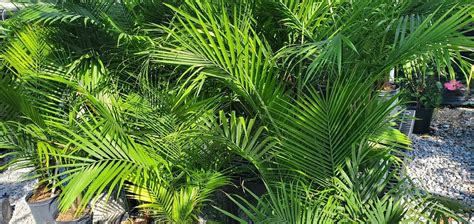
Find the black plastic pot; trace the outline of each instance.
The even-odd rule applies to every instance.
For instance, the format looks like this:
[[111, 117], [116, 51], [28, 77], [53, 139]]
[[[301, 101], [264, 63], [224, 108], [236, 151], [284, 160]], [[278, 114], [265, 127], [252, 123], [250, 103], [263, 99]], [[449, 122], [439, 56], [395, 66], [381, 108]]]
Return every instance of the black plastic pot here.
[[413, 130], [414, 135], [415, 134], [424, 134], [429, 132], [434, 108], [429, 108], [417, 107], [416, 110], [415, 116], [416, 118]]
[[28, 202], [28, 200], [33, 194], [33, 192], [30, 192], [25, 198], [26, 201], [30, 209], [32, 214], [35, 221], [35, 223], [42, 224], [51, 224], [55, 223], [55, 221], [56, 217], [59, 212], [58, 207], [58, 197], [57, 195], [47, 199], [41, 201], [33, 202]]
[[92, 224], [93, 218], [92, 213], [88, 213], [77, 219], [69, 221], [57, 221], [54, 223], [59, 224]]
[[442, 105], [457, 106], [463, 105], [465, 101], [465, 96], [463, 92], [458, 91], [454, 91], [444, 90], [442, 94], [442, 101], [441, 103]]

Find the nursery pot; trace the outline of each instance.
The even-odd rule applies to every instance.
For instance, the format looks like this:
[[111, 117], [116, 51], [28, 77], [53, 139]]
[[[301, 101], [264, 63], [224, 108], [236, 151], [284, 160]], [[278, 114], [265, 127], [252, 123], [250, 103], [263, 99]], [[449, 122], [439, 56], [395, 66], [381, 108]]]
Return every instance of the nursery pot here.
[[465, 101], [465, 95], [463, 92], [456, 90], [458, 91], [452, 91], [444, 89], [442, 95], [442, 100], [441, 104], [443, 105], [458, 106], [463, 105], [463, 104]]
[[[378, 94], [379, 98], [383, 101], [387, 101], [398, 95], [400, 91], [400, 87], [397, 85], [396, 84], [396, 89], [388, 91], [382, 90], [380, 90]], [[391, 111], [390, 115], [395, 115], [398, 111], [398, 107], [396, 107]], [[398, 99], [394, 100], [391, 106], [395, 106], [398, 102]]]
[[415, 134], [424, 134], [429, 132], [434, 108], [429, 108], [417, 107], [415, 116], [416, 118], [413, 130], [414, 135]]
[[55, 221], [56, 224], [92, 224], [93, 218], [91, 217], [93, 217], [91, 212], [88, 212], [88, 213], [74, 220], [68, 221]]
[[29, 202], [28, 200], [33, 194], [33, 192], [30, 192], [25, 198], [26, 201], [30, 209], [32, 214], [35, 221], [35, 223], [41, 224], [50, 223], [55, 223], [55, 219], [58, 213], [59, 213], [58, 206], [58, 195], [56, 195], [47, 199], [35, 202]]

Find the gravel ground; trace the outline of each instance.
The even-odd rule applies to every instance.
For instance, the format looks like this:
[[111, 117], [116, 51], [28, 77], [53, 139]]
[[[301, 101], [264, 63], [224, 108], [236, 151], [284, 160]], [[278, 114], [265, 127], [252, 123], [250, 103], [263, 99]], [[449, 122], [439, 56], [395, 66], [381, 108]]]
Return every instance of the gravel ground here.
[[[25, 169], [15, 170], [9, 169], [3, 172], [0, 172], [0, 197], [8, 195], [10, 200], [10, 204], [14, 206], [13, 216], [9, 224], [35, 224], [34, 220], [30, 210], [25, 200], [25, 196], [34, 188], [36, 181], [31, 180], [19, 182], [18, 180], [24, 180], [23, 176], [30, 173], [30, 169]], [[93, 211], [94, 220], [104, 221], [110, 218], [115, 218], [120, 217], [125, 211], [123, 201], [118, 201], [111, 198], [107, 203], [103, 202], [104, 198], [98, 201]]]
[[[413, 149], [408, 154], [411, 159], [407, 165], [407, 173], [419, 187], [426, 189], [431, 193], [455, 199], [474, 209], [474, 184], [473, 180], [474, 162], [474, 109], [470, 108], [458, 108], [454, 109], [444, 108], [435, 112], [432, 124], [432, 130], [430, 134], [426, 135], [412, 135]], [[474, 222], [473, 217], [470, 221]]]
[[14, 206], [14, 210], [12, 218], [10, 223], [15, 224], [35, 224], [29, 208], [25, 201], [25, 197], [28, 192], [34, 187], [35, 181], [28, 181], [18, 182], [18, 180], [23, 179], [22, 176], [27, 174], [31, 171], [27, 169], [16, 170], [8, 169], [1, 173], [0, 174], [0, 195], [2, 196], [6, 194], [10, 197], [10, 203]]

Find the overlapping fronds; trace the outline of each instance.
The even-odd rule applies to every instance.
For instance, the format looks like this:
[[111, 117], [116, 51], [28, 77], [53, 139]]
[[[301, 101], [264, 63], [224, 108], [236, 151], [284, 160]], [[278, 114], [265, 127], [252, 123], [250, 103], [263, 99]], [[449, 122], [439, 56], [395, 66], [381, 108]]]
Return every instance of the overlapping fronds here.
[[392, 138], [398, 134], [381, 136], [381, 132], [391, 132], [389, 114], [393, 108], [392, 103], [394, 99], [383, 102], [377, 98], [371, 88], [371, 84], [359, 81], [343, 83], [337, 83], [331, 86], [326, 93], [319, 93], [314, 90], [310, 90], [307, 95], [302, 96], [294, 102], [282, 102], [288, 110], [275, 112], [281, 113], [284, 118], [278, 121], [277, 125], [282, 131], [282, 153], [281, 158], [291, 167], [309, 176], [319, 183], [324, 184], [337, 174], [337, 167], [341, 166], [352, 151], [352, 145], [371, 139], [380, 142], [385, 141], [388, 145], [409, 143], [405, 137]]
[[[460, 53], [474, 49], [474, 40], [464, 34], [473, 31], [472, 3], [464, 0], [444, 1], [405, 0], [396, 2], [385, 0], [334, 1], [285, 0], [196, 0], [97, 0], [65, 0], [29, 5], [10, 20], [1, 23], [0, 56], [0, 148], [9, 150], [4, 156], [14, 157], [9, 164], [34, 168], [33, 177], [61, 189], [60, 206], [64, 210], [78, 203], [82, 209], [102, 195], [109, 196], [118, 191], [127, 191], [130, 197], [140, 202], [139, 208], [164, 222], [195, 222], [215, 191], [232, 182], [258, 178], [265, 184], [266, 191], [262, 196], [251, 193], [252, 202], [241, 194], [228, 196], [254, 223], [392, 223], [423, 219], [437, 221], [455, 216], [446, 207], [430, 197], [405, 191], [397, 174], [401, 161], [393, 152], [409, 146], [410, 140], [392, 126], [398, 115], [390, 112], [399, 105], [396, 96], [388, 100], [378, 96], [375, 86], [387, 79], [389, 70], [402, 66], [418, 69], [434, 61], [439, 74], [454, 73], [455, 65], [472, 74], [470, 61]], [[224, 213], [242, 222], [248, 221], [220, 209]], [[400, 183], [391, 190], [388, 181]]]
[[[227, 179], [219, 173], [199, 173], [192, 173], [189, 182], [182, 186], [174, 186], [158, 179], [146, 179], [139, 185], [135, 185], [131, 184], [127, 185], [127, 190], [131, 195], [131, 197], [144, 203], [139, 206], [141, 208], [152, 211], [158, 221], [165, 221], [177, 223], [189, 223], [198, 219], [199, 212], [202, 207], [203, 203], [208, 201], [213, 191], [227, 183]], [[153, 175], [148, 178], [157, 178]]]
[[223, 4], [211, 5], [206, 2], [197, 2], [189, 3], [185, 6], [190, 8], [190, 12], [170, 6], [177, 14], [176, 22], [169, 27], [162, 27], [171, 37], [170, 41], [173, 45], [152, 52], [155, 62], [191, 66], [204, 69], [200, 72], [209, 76], [218, 78], [239, 95], [251, 108], [251, 112], [265, 116], [269, 115], [268, 111], [278, 97], [283, 97], [284, 87], [279, 80], [278, 70], [275, 63], [272, 59], [272, 53], [264, 40], [260, 39], [252, 28], [252, 23], [249, 6], [239, 5], [227, 9]]

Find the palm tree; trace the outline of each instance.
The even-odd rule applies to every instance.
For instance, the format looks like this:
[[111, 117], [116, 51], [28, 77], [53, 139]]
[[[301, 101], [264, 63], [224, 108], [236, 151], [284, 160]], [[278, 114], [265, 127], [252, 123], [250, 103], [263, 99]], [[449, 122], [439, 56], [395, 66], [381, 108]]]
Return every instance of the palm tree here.
[[[130, 0], [64, 1], [33, 5], [23, 10], [14, 18], [2, 24], [7, 28], [2, 39], [1, 70], [4, 74], [0, 94], [2, 106], [2, 131], [2, 144], [15, 148], [22, 130], [39, 133], [30, 139], [32, 152], [55, 160], [36, 170], [54, 170], [43, 177], [61, 189], [61, 208], [66, 211], [80, 199], [79, 210], [83, 209], [101, 194], [125, 190], [130, 197], [140, 201], [139, 207], [161, 220], [178, 223], [196, 221], [204, 205], [216, 190], [247, 171], [264, 181], [267, 191], [256, 207], [241, 196], [229, 196], [254, 222], [397, 222], [424, 217], [433, 220], [453, 215], [442, 206], [426, 198], [403, 191], [388, 191], [387, 181], [396, 175], [390, 168], [399, 161], [390, 153], [398, 148], [408, 148], [409, 139], [391, 126], [397, 118], [390, 115], [394, 100], [380, 101], [373, 87], [392, 69], [428, 54], [439, 61], [454, 57], [460, 50], [474, 46], [472, 38], [463, 37], [461, 30], [474, 21], [471, 15], [474, 6], [465, 1], [448, 2], [436, 1], [429, 7], [410, 1], [300, 1], [296, 0], [178, 1]], [[27, 157], [33, 166], [41, 163]]]
[[[88, 53], [74, 60], [74, 56], [66, 55], [71, 61], [63, 61], [62, 56], [71, 52], [61, 50], [53, 51], [55, 45], [48, 41], [51, 29], [45, 28], [45, 33], [35, 32], [27, 26], [22, 30], [18, 30], [5, 45], [3, 56], [6, 75], [4, 88], [2, 88], [2, 103], [6, 104], [4, 130], [11, 127], [10, 123], [23, 117], [13, 115], [19, 112], [34, 124], [14, 122], [20, 129], [7, 133], [2, 131], [2, 135], [5, 139], [5, 145], [15, 150], [12, 154], [36, 167], [36, 172], [53, 170], [40, 177], [41, 181], [52, 180], [53, 187], [61, 188], [61, 207], [63, 211], [76, 206], [79, 214], [100, 192], [111, 194], [115, 189], [120, 191], [126, 182], [132, 196], [152, 205], [151, 209], [160, 217], [177, 222], [196, 219], [198, 209], [214, 189], [225, 183], [226, 179], [217, 172], [207, 171], [204, 177], [198, 165], [205, 168], [218, 165], [204, 157], [205, 164], [190, 160], [191, 155], [198, 155], [207, 152], [200, 147], [207, 143], [198, 138], [188, 138], [193, 129], [202, 127], [196, 122], [201, 121], [217, 106], [215, 98], [190, 98], [199, 82], [192, 82], [185, 84], [189, 88], [182, 90], [165, 86], [161, 83], [141, 82], [141, 86], [114, 78], [97, 53]], [[150, 183], [149, 177], [156, 174], [158, 168], [164, 172], [159, 172], [160, 183], [177, 189], [164, 195], [158, 195], [149, 200], [145, 195], [156, 190], [157, 183]], [[26, 128], [39, 132], [42, 136], [30, 139], [33, 144], [28, 148], [18, 144], [20, 138]], [[99, 173], [103, 173], [89, 182], [83, 182], [84, 177], [95, 176]], [[53, 163], [37, 161], [44, 158], [55, 158]], [[193, 181], [187, 184], [180, 182], [191, 177]], [[169, 201], [173, 204], [160, 204], [160, 200]], [[34, 156], [25, 155], [22, 150], [26, 150]], [[127, 92], [120, 93], [120, 88], [127, 88]], [[20, 164], [15, 159], [12, 163]], [[182, 201], [186, 196], [189, 201]], [[163, 213], [162, 209], [166, 209], [167, 213]]]

